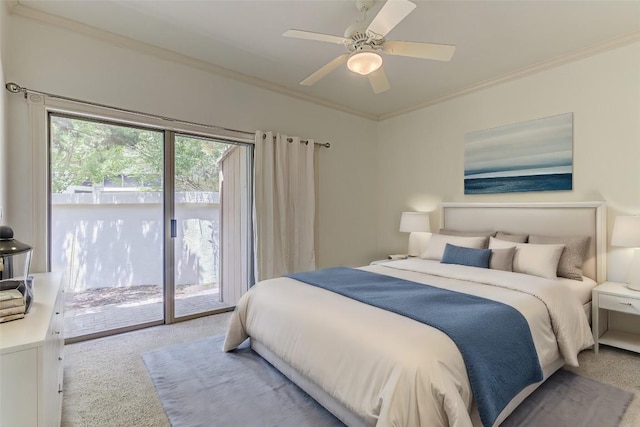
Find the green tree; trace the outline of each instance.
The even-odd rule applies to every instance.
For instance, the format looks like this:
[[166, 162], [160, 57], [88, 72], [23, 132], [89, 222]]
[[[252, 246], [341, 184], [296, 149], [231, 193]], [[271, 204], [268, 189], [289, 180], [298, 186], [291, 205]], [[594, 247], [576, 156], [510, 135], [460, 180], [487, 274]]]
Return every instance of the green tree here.
[[219, 168], [218, 161], [226, 151], [231, 146], [227, 144], [181, 136], [176, 136], [175, 162], [176, 174], [175, 172], [176, 186], [176, 190], [181, 191], [218, 191], [219, 187]]
[[[71, 186], [86, 186], [112, 184], [118, 181], [123, 185], [139, 187], [147, 191], [159, 191], [162, 182], [163, 164], [163, 132], [58, 116], [51, 116], [51, 180], [52, 192], [63, 192]], [[176, 175], [176, 190], [181, 191], [218, 191], [219, 179], [218, 161], [230, 145], [205, 139], [182, 136], [177, 136], [175, 161]]]

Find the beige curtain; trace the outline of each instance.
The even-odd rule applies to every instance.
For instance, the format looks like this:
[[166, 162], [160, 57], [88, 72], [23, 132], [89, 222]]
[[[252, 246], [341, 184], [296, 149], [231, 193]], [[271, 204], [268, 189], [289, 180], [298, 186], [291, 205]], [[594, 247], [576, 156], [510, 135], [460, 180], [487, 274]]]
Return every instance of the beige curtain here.
[[255, 274], [256, 280], [263, 280], [295, 272], [312, 270], [316, 268], [315, 259], [314, 225], [315, 221], [314, 146], [313, 139], [301, 144], [299, 137], [291, 137], [278, 133], [274, 136], [272, 132], [257, 131], [255, 137], [254, 196], [254, 230]]

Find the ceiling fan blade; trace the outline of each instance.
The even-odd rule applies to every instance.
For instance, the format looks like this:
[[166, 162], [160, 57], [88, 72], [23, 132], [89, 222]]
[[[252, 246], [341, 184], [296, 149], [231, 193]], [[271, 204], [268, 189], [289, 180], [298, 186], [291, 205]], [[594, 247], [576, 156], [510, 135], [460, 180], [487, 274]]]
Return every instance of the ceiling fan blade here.
[[375, 94], [378, 94], [386, 91], [390, 89], [390, 85], [385, 72], [381, 66], [379, 69], [373, 72], [368, 75], [369, 81], [373, 90]]
[[399, 23], [417, 6], [415, 4], [407, 0], [387, 0], [387, 1], [373, 20], [365, 32], [369, 35], [374, 35], [378, 38], [384, 37]]
[[436, 60], [441, 61], [449, 61], [455, 52], [456, 46], [452, 45], [399, 41], [386, 41], [382, 47], [382, 51], [387, 54], [394, 55]]
[[300, 85], [307, 86], [311, 86], [335, 69], [345, 62], [349, 56], [349, 52], [345, 54], [341, 55], [325, 65], [321, 68], [312, 74], [300, 83]]
[[291, 29], [286, 31], [282, 35], [285, 37], [297, 38], [302, 39], [317, 41], [334, 43], [343, 45], [347, 43], [351, 42], [351, 40], [338, 36], [324, 34], [305, 31], [299, 30]]

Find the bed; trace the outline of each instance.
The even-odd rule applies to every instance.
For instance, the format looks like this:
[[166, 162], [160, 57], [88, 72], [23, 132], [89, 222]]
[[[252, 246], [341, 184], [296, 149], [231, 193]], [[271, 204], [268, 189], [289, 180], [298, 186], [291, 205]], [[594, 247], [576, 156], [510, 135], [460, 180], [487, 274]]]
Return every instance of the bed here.
[[[588, 320], [590, 288], [605, 278], [604, 244], [605, 210], [604, 203], [579, 203], [489, 204], [446, 203], [442, 205], [440, 215], [442, 229], [466, 232], [502, 231], [506, 233], [565, 237], [588, 236], [588, 245], [582, 265], [583, 280], [557, 280], [526, 274], [449, 264], [429, 259], [409, 259], [357, 268], [359, 277], [372, 274], [410, 286], [460, 294], [467, 298], [479, 298], [518, 312], [527, 324], [540, 373], [518, 388], [492, 413], [486, 409], [486, 395], [475, 395], [478, 383], [473, 352], [438, 329], [405, 316], [370, 305], [291, 277], [273, 279], [256, 284], [239, 302], [231, 318], [224, 346], [224, 351], [230, 351], [249, 337], [253, 349], [349, 426], [463, 426], [498, 425], [550, 375], [565, 364], [577, 365], [577, 353], [593, 344]], [[505, 351], [496, 355], [496, 375], [516, 376], [526, 368], [510, 360], [512, 349], [505, 344]], [[434, 247], [434, 237], [425, 241], [424, 254]], [[502, 333], [491, 329], [489, 339]], [[476, 330], [489, 329], [486, 325]]]

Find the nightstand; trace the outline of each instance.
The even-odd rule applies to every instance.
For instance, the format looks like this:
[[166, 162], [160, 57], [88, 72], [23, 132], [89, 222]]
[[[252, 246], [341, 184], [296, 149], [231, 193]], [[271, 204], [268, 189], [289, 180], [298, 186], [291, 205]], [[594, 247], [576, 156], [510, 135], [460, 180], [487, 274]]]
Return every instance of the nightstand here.
[[640, 353], [640, 333], [620, 330], [610, 325], [610, 316], [615, 313], [623, 313], [640, 318], [640, 292], [628, 289], [624, 283], [610, 282], [604, 282], [592, 290], [592, 329], [594, 340], [594, 350], [597, 354], [599, 349], [599, 344], [604, 344]]
[[387, 259], [376, 260], [371, 262], [370, 265], [374, 265], [383, 264], [388, 262], [410, 258], [410, 256], [405, 254], [396, 254], [392, 255], [389, 255]]
[[377, 265], [387, 263], [393, 261], [393, 260], [388, 258], [386, 259], [376, 260], [371, 262], [370, 265]]

